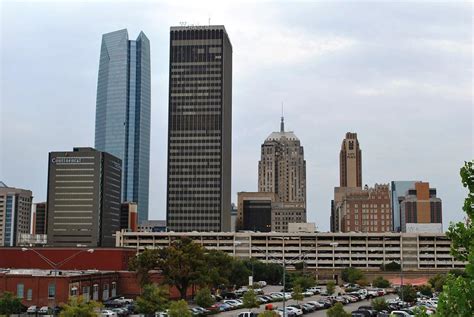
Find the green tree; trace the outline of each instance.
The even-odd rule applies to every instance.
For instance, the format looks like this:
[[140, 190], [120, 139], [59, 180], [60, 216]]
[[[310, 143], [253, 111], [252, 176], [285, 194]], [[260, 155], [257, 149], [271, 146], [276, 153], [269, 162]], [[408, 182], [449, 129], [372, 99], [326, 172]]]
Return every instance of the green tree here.
[[412, 285], [408, 284], [409, 285], [404, 285], [398, 290], [398, 294], [401, 299], [403, 299], [403, 301], [411, 303], [412, 302], [416, 301], [417, 296], [416, 294], [416, 290]]
[[422, 285], [418, 287], [418, 291], [423, 295], [430, 297], [432, 297], [433, 294], [431, 285]]
[[381, 288], [386, 288], [390, 287], [390, 282], [382, 277], [383, 276], [379, 276], [374, 279], [372, 284], [374, 287]]
[[295, 299], [297, 303], [302, 300], [304, 299], [304, 295], [302, 293], [302, 289], [300, 285], [298, 284], [296, 284], [293, 288], [292, 298], [294, 301]]
[[447, 275], [439, 273], [429, 279], [429, 282], [432, 287], [435, 291], [440, 292], [443, 290], [443, 287], [446, 282]]
[[196, 293], [195, 300], [196, 304], [200, 306], [205, 308], [209, 307], [213, 304], [215, 303], [215, 299], [213, 298], [209, 289], [207, 288], [202, 288]]
[[158, 287], [154, 284], [148, 284], [143, 287], [143, 292], [141, 296], [137, 297], [136, 302], [136, 308], [137, 312], [144, 314], [153, 314], [158, 311], [162, 311], [165, 310], [168, 304], [168, 300], [169, 296], [168, 289], [163, 286]]
[[242, 301], [243, 299], [243, 306], [246, 308], [252, 308], [259, 307], [259, 304], [255, 293], [253, 289], [249, 289], [243, 296]]
[[363, 279], [365, 277], [364, 276], [363, 272], [359, 269], [351, 267], [349, 267], [342, 270], [341, 275], [342, 280], [348, 283], [355, 283], [359, 280]]
[[138, 280], [142, 289], [145, 285], [150, 284], [149, 271], [155, 269], [157, 265], [159, 254], [157, 249], [146, 249], [137, 256], [133, 257], [129, 260], [129, 270], [136, 271]]
[[295, 270], [303, 270], [305, 266], [305, 263], [303, 262], [297, 262], [295, 263], [294, 264]]
[[302, 275], [295, 277], [295, 278], [292, 283], [292, 284], [294, 288], [297, 284], [303, 290], [305, 290], [316, 285], [316, 281], [314, 277], [309, 275]]
[[270, 310], [266, 310], [264, 311], [259, 314], [258, 313], [258, 317], [279, 317], [279, 314], [274, 311]]
[[217, 288], [229, 286], [232, 273], [232, 265], [236, 260], [225, 252], [218, 250], [209, 250], [205, 255], [205, 261], [207, 265], [206, 267], [207, 271], [205, 275], [208, 277], [208, 284], [213, 288]]
[[172, 301], [169, 308], [168, 315], [170, 317], [192, 317], [192, 313], [189, 309], [187, 302], [182, 299], [178, 301]]
[[351, 314], [345, 311], [343, 306], [342, 304], [338, 302], [332, 308], [328, 309], [326, 313], [327, 317], [351, 317]]
[[230, 283], [237, 286], [238, 287], [249, 284], [248, 283], [248, 278], [251, 274], [251, 270], [249, 270], [243, 261], [239, 260], [236, 259], [236, 260], [232, 262], [231, 271]]
[[401, 269], [401, 265], [398, 263], [394, 261], [391, 262], [387, 264], [382, 264], [381, 266], [381, 270], [384, 271], [400, 271]]
[[326, 283], [328, 284], [326, 286], [328, 294], [328, 295], [332, 295], [335, 291], [335, 283], [334, 281], [330, 281]]
[[0, 315], [6, 315], [8, 316], [12, 314], [20, 314], [22, 310], [23, 306], [20, 299], [15, 296], [10, 292], [4, 292], [0, 298]]
[[85, 301], [82, 296], [77, 296], [69, 298], [68, 304], [62, 305], [62, 310], [59, 316], [62, 317], [96, 317], [100, 315], [98, 312], [101, 306], [101, 304], [97, 302], [93, 301]]
[[465, 223], [461, 222], [450, 225], [447, 235], [451, 240], [451, 253], [456, 260], [467, 262], [464, 276], [456, 276], [452, 274], [448, 274], [447, 280], [439, 297], [439, 300], [437, 313], [441, 316], [455, 315], [458, 316], [471, 316], [474, 309], [474, 160], [468, 162], [461, 168], [460, 173], [463, 186], [468, 190], [468, 194], [464, 202], [463, 209], [467, 216]]
[[193, 285], [205, 285], [206, 278], [205, 273], [206, 265], [203, 246], [194, 243], [190, 238], [184, 238], [174, 241], [171, 246], [159, 250], [159, 258], [157, 262], [157, 267], [162, 270], [164, 280], [163, 282], [176, 287], [178, 290], [182, 299], [186, 299], [187, 289]]
[[371, 304], [374, 309], [378, 312], [383, 310], [387, 310], [388, 308], [388, 304], [385, 298], [379, 297], [381, 298], [376, 298], [371, 301]]

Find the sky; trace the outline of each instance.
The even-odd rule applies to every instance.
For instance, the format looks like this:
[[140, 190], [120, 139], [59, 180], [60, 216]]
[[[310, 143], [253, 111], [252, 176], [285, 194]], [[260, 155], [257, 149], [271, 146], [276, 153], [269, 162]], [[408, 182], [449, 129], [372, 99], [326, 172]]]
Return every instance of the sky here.
[[261, 144], [270, 133], [278, 130], [283, 102], [286, 129], [294, 131], [304, 147], [307, 173], [307, 201], [308, 221], [315, 222], [320, 231], [329, 231], [330, 204], [335, 186], [339, 185], [339, 150], [346, 131], [357, 132], [362, 152], [363, 184], [388, 183], [394, 180], [427, 180], [443, 201], [444, 229], [452, 221], [459, 221], [465, 218], [461, 209], [466, 192], [460, 183], [459, 170], [464, 161], [474, 158], [472, 79], [472, 4], [468, 2], [356, 1], [261, 1], [257, 3], [247, 1], [12, 1], [1, 1], [0, 126], [0, 179], [10, 186], [32, 190], [36, 202], [46, 200], [48, 152], [72, 150], [75, 146], [94, 146], [94, 135], [97, 77], [102, 34], [127, 27], [130, 39], [135, 39], [142, 30], [151, 42], [152, 88], [150, 182], [150, 219], [164, 219], [166, 214], [166, 180], [169, 52], [169, 27], [184, 23], [197, 25], [224, 24], [233, 45], [232, 201], [236, 202], [237, 191], [257, 191], [257, 170]]

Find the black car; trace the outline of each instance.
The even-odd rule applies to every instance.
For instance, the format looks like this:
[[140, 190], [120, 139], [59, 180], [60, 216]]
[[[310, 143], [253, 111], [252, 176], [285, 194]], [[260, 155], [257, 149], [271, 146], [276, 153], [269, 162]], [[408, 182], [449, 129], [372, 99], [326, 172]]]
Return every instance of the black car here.
[[366, 310], [356, 310], [351, 313], [351, 316], [354, 317], [371, 317], [372, 315], [370, 311]]

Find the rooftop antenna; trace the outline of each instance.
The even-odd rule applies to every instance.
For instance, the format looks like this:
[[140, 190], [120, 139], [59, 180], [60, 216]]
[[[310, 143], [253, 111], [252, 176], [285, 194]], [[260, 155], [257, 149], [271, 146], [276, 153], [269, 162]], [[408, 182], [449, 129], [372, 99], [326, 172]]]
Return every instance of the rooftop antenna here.
[[284, 120], [283, 105], [283, 101], [281, 104], [281, 117], [280, 132], [284, 132]]
[[209, 15], [208, 20], [208, 26], [210, 26], [211, 22], [211, 18]]

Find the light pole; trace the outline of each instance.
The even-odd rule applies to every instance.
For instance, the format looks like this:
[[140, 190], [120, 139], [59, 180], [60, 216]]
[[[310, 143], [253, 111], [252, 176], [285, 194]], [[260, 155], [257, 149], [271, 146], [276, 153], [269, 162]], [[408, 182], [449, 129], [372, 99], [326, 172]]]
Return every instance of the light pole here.
[[53, 308], [53, 316], [56, 315], [56, 305], [57, 289], [56, 280], [58, 269], [63, 265], [71, 260], [78, 255], [85, 252], [92, 253], [94, 252], [94, 249], [87, 249], [81, 250], [59, 262], [55, 262], [51, 260], [45, 256], [34, 249], [30, 248], [26, 248], [24, 247], [20, 249], [24, 252], [27, 251], [31, 251], [38, 255], [38, 256], [51, 266], [51, 267], [54, 271], [53, 283], [54, 287]]

